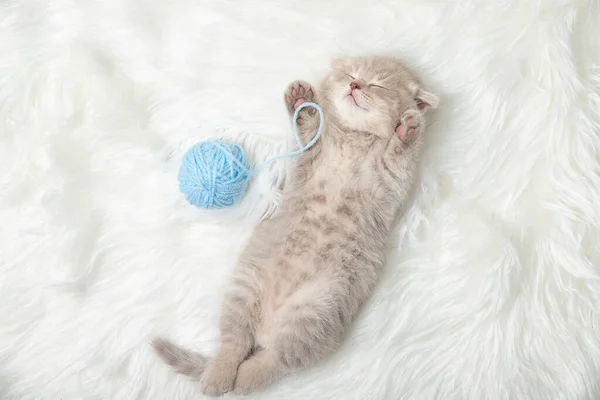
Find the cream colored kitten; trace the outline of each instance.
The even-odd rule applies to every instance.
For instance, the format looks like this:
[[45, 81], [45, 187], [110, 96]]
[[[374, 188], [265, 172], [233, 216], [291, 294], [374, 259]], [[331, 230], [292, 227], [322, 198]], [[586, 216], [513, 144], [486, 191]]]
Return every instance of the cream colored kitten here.
[[[181, 348], [164, 339], [157, 339], [152, 343], [160, 357], [179, 372], [200, 379], [204, 394], [215, 396], [231, 391], [237, 394], [247, 394], [299, 369], [311, 366], [328, 356], [339, 346], [352, 322], [377, 282], [385, 262], [385, 248], [395, 220], [404, 207], [415, 176], [424, 122], [423, 114], [428, 108], [437, 106], [437, 97], [424, 89], [415, 76], [400, 61], [385, 57], [334, 59], [331, 70], [317, 91], [305, 82], [298, 81], [291, 84], [284, 95], [289, 114], [305, 101], [316, 101], [324, 111], [326, 122], [321, 139], [308, 151], [298, 157], [294, 176], [284, 190], [282, 206], [273, 217], [259, 224], [242, 254], [223, 303], [220, 326], [221, 342], [215, 358], [209, 359]], [[305, 143], [313, 138], [319, 123], [318, 113], [308, 107], [300, 111], [300, 132]]]

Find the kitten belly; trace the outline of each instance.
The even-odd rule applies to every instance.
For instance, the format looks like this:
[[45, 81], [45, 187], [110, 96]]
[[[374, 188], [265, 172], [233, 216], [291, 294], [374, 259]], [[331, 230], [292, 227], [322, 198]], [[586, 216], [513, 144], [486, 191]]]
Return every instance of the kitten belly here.
[[290, 260], [289, 265], [280, 265], [275, 268], [269, 268], [266, 272], [264, 285], [262, 315], [260, 327], [256, 333], [256, 340], [261, 347], [267, 348], [272, 346], [276, 336], [281, 335], [286, 329], [291, 318], [299, 318], [304, 313], [313, 313], [325, 308], [332, 299], [332, 291], [329, 283], [333, 281], [324, 271], [318, 271], [309, 264], [301, 263], [300, 259]]
[[370, 279], [375, 273], [379, 257], [364, 252], [375, 250], [368, 244], [379, 237], [367, 228], [372, 225], [368, 202], [370, 197], [360, 193], [360, 186], [348, 160], [340, 161], [338, 165], [322, 173], [318, 170], [303, 187], [288, 194], [283, 202], [284, 206], [276, 217], [264, 225], [262, 240], [257, 242], [266, 258], [262, 264], [261, 317], [255, 337], [259, 345], [266, 348], [272, 346], [275, 338], [297, 324], [298, 319], [312, 321], [316, 315], [327, 319], [329, 315], [352, 289], [357, 279]]
[[[321, 228], [306, 226], [304, 223], [288, 223], [286, 234], [281, 235], [280, 246], [275, 246], [268, 261], [264, 263], [263, 273], [261, 277], [263, 281], [261, 317], [261, 323], [256, 333], [256, 340], [261, 347], [267, 348], [273, 345], [273, 340], [294, 325], [291, 321], [301, 319], [306, 316], [309, 321], [312, 316], [326, 314], [341, 297], [340, 293], [346, 293], [348, 284], [345, 275], [348, 271], [348, 266], [341, 270], [340, 265], [344, 244], [348, 239], [341, 234], [345, 227], [341, 225], [336, 226], [335, 232], [324, 232]], [[297, 222], [303, 217], [296, 218]]]

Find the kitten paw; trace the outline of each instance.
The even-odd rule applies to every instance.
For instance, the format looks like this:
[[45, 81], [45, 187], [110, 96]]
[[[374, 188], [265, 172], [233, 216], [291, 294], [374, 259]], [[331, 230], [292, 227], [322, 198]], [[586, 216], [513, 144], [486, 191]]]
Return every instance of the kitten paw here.
[[213, 365], [210, 365], [201, 380], [201, 387], [204, 394], [211, 397], [218, 397], [232, 390], [234, 385], [236, 373], [236, 369], [223, 368], [217, 365], [216, 366], [213, 360]]
[[[313, 102], [314, 98], [314, 91], [310, 84], [303, 81], [297, 80], [290, 84], [285, 92], [284, 99], [289, 112], [292, 113], [302, 104], [306, 102]], [[310, 108], [309, 113], [310, 115], [314, 115], [316, 109]]]
[[396, 129], [396, 133], [403, 142], [407, 144], [413, 142], [417, 138], [420, 133], [421, 129], [421, 115], [419, 111], [411, 109], [404, 112], [401, 117], [401, 123]]
[[246, 396], [255, 391], [265, 386], [269, 379], [265, 377], [265, 370], [269, 370], [259, 364], [252, 361], [240, 364], [233, 391], [234, 395], [241, 396]]

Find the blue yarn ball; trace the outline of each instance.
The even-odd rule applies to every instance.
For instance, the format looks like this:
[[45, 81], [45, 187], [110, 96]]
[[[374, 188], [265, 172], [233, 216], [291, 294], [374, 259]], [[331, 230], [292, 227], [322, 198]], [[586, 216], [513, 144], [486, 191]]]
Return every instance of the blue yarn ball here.
[[238, 145], [221, 141], [207, 141], [196, 144], [184, 154], [178, 175], [179, 187], [188, 202], [197, 207], [207, 209], [228, 207], [236, 203], [244, 194], [248, 184], [250, 165], [242, 148]]

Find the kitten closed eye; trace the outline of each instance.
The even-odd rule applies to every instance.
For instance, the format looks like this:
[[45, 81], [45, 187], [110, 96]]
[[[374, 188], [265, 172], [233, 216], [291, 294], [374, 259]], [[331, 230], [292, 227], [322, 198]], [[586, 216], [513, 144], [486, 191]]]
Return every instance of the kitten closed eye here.
[[368, 86], [370, 87], [381, 88], [379, 89], [390, 90], [388, 89], [387, 88], [380, 85], [374, 84], [369, 84]]

